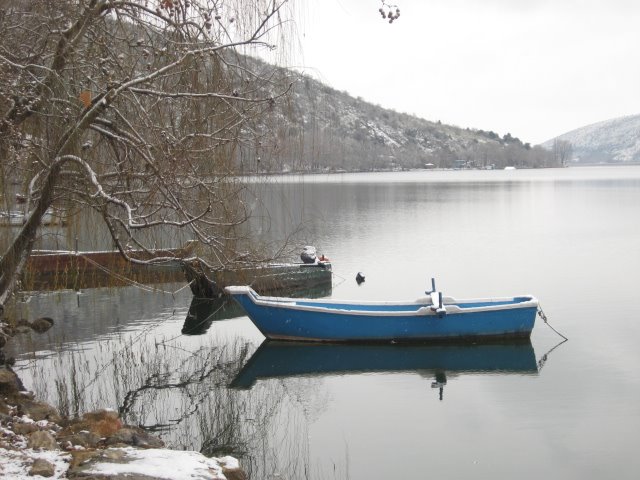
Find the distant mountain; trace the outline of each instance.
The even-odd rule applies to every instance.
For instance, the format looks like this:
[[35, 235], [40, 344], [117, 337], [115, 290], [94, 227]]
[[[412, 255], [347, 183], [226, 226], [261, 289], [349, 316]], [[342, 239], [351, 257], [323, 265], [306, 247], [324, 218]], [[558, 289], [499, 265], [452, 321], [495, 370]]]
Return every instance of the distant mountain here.
[[255, 165], [265, 171], [356, 171], [393, 170], [430, 167], [453, 168], [503, 168], [508, 165], [519, 167], [555, 166], [552, 154], [541, 147], [534, 147], [507, 133], [503, 137], [494, 132], [447, 125], [386, 109], [332, 88], [308, 76], [282, 68], [278, 75], [278, 84], [293, 84], [288, 97], [278, 99], [270, 113], [260, 121], [258, 130], [271, 132], [264, 137], [256, 159], [251, 157], [251, 151], [242, 151], [242, 157], [248, 169]]
[[573, 130], [548, 141], [543, 144], [544, 148], [553, 149], [554, 140], [561, 140], [571, 142], [574, 162], [587, 163], [617, 163], [640, 162], [640, 114], [617, 118], [600, 122]]

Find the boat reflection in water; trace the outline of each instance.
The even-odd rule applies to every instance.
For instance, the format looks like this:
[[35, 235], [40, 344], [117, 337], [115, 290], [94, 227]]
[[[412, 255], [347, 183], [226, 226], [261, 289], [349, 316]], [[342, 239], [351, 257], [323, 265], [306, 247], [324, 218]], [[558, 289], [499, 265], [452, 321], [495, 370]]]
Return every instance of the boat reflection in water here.
[[250, 389], [257, 380], [295, 376], [311, 376], [351, 374], [375, 372], [416, 372], [422, 375], [429, 374], [435, 377], [431, 387], [439, 388], [441, 397], [447, 374], [492, 372], [499, 373], [538, 374], [538, 368], [534, 350], [529, 339], [509, 343], [451, 344], [318, 344], [264, 341], [234, 379], [230, 386], [239, 389]]

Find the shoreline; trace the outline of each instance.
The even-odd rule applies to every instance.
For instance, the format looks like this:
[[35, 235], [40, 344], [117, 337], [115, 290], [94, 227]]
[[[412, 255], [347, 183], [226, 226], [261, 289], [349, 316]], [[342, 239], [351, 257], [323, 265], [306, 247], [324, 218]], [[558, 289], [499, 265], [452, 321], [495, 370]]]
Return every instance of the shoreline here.
[[15, 480], [25, 480], [34, 478], [112, 480], [180, 480], [184, 479], [215, 480], [246, 480], [247, 476], [234, 457], [210, 458], [198, 452], [175, 450], [166, 447], [161, 439], [146, 432], [140, 427], [124, 424], [115, 410], [100, 410], [84, 414], [81, 418], [65, 418], [51, 405], [37, 400], [35, 392], [26, 391], [20, 379], [11, 367], [12, 359], [6, 359], [3, 348], [13, 335], [7, 324], [0, 322], [0, 477]]

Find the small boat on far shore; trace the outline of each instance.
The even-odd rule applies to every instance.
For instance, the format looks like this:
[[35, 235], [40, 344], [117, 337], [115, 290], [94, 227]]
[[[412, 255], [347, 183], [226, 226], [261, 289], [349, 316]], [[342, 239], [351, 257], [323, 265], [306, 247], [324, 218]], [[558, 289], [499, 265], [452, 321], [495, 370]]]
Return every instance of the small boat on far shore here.
[[435, 281], [433, 291], [427, 292], [427, 296], [411, 302], [354, 302], [331, 299], [308, 299], [260, 296], [250, 286], [229, 286], [224, 290], [239, 303], [256, 326], [266, 338], [276, 340], [328, 342], [398, 342], [467, 340], [505, 338], [528, 338], [533, 328], [538, 307], [538, 300], [531, 295], [510, 297], [462, 300], [443, 296], [441, 292], [435, 291]]

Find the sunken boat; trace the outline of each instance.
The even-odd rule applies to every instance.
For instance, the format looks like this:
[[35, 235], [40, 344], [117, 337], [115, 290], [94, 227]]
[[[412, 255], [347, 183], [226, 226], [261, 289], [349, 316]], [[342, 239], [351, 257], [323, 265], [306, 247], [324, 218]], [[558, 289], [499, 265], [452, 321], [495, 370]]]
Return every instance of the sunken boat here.
[[317, 257], [313, 247], [306, 247], [301, 255], [301, 262], [281, 263], [270, 263], [241, 266], [230, 268], [216, 268], [209, 266], [199, 258], [183, 263], [184, 274], [195, 297], [202, 298], [215, 298], [226, 295], [224, 289], [229, 286], [241, 284], [250, 285], [253, 290], [264, 295], [284, 295], [294, 297], [302, 295], [316, 298], [330, 295], [332, 290], [332, 264], [324, 255]]

